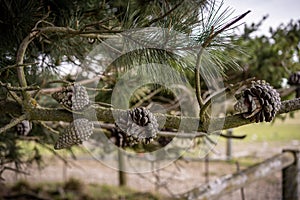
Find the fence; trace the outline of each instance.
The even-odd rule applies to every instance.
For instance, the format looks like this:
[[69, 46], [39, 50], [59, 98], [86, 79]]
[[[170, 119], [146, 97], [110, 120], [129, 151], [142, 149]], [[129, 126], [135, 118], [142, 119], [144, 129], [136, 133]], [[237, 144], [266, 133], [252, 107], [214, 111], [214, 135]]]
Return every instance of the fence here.
[[226, 194], [244, 187], [251, 183], [266, 177], [278, 171], [282, 170], [282, 200], [296, 200], [300, 199], [300, 150], [285, 150], [280, 154], [276, 155], [258, 164], [241, 171], [237, 173], [225, 176], [214, 181], [198, 187], [184, 194], [184, 198], [190, 200], [198, 200], [217, 199]]

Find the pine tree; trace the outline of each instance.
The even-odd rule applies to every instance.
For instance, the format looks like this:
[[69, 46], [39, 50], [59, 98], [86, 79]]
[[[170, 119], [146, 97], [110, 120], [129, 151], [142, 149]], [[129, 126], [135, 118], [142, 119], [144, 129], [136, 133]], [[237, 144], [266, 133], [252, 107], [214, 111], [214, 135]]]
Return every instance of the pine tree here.
[[[264, 95], [277, 94], [267, 86], [263, 86], [263, 96], [255, 95], [259, 87], [251, 85], [249, 80], [222, 85], [222, 79], [227, 75], [227, 80], [233, 80], [240, 68], [235, 56], [243, 50], [238, 47], [244, 46], [242, 40], [231, 31], [250, 11], [232, 18], [232, 10], [213, 0], [194, 0], [190, 1], [174, 0], [144, 0], [110, 1], [80, 0], [76, 1], [22, 0], [16, 1], [0, 0], [0, 95], [0, 118], [0, 168], [8, 163], [15, 163], [16, 167], [33, 160], [23, 156], [17, 144], [18, 140], [33, 140], [39, 145], [54, 151], [53, 144], [57, 144], [55, 149], [66, 148], [72, 152], [71, 146], [80, 144], [92, 137], [92, 130], [99, 123], [108, 138], [117, 137], [118, 146], [123, 146], [133, 135], [138, 144], [128, 147], [139, 152], [151, 152], [170, 142], [178, 130], [182, 131], [182, 137], [203, 138], [207, 139], [217, 131], [232, 128], [251, 123], [253, 119], [244, 113], [232, 114], [224, 112], [225, 117], [212, 115], [212, 104], [223, 101], [225, 92], [231, 95], [244, 88], [249, 94], [246, 98], [252, 102], [253, 95], [260, 97], [260, 113], [267, 117], [267, 121], [271, 121], [275, 115], [300, 109], [299, 99], [279, 102], [279, 98], [269, 98], [270, 102], [266, 103]], [[91, 56], [96, 45], [103, 45], [108, 51], [102, 54], [107, 60], [95, 64]], [[140, 107], [152, 105], [157, 102], [169, 108], [168, 113], [158, 114]], [[20, 127], [24, 121], [34, 122], [32, 130], [25, 136], [18, 135], [15, 127]], [[122, 131], [130, 129], [130, 134], [116, 132], [114, 115], [131, 117], [122, 122]], [[64, 76], [61, 69], [65, 64], [82, 71], [76, 78], [71, 74]], [[112, 61], [105, 70], [99, 71], [94, 65], [106, 64], [113, 56], [123, 54]], [[126, 85], [117, 95], [113, 100], [113, 88], [120, 85]], [[220, 124], [225, 121], [224, 126], [211, 129], [209, 124]], [[124, 42], [111, 47], [107, 41], [120, 41]], [[90, 81], [97, 76], [101, 77], [96, 86]], [[135, 89], [141, 79], [149, 82]], [[298, 41], [299, 37], [289, 34], [291, 41]], [[162, 83], [166, 80], [174, 83], [163, 87]], [[180, 128], [180, 116], [187, 120]], [[131, 97], [126, 96], [126, 90], [134, 91]], [[75, 82], [79, 82], [85, 85], [78, 89]], [[168, 66], [173, 70], [166, 70], [158, 66]], [[109, 105], [114, 100], [121, 106]], [[263, 38], [253, 41], [264, 44]], [[185, 113], [180, 108], [189, 105]], [[195, 96], [196, 101], [192, 102], [189, 96]], [[122, 54], [122, 48], [127, 48], [128, 52]], [[159, 123], [165, 120], [165, 124], [161, 128]], [[180, 87], [170, 91], [175, 84]], [[63, 106], [54, 101], [50, 94]], [[183, 91], [191, 95], [181, 95]], [[270, 106], [275, 108], [269, 113]], [[247, 37], [247, 30], [242, 37]], [[130, 109], [122, 109], [129, 105]], [[256, 109], [248, 109], [248, 113]], [[272, 84], [276, 82], [267, 80]], [[252, 92], [253, 86], [256, 92]], [[128, 74], [129, 78], [124, 80]]]

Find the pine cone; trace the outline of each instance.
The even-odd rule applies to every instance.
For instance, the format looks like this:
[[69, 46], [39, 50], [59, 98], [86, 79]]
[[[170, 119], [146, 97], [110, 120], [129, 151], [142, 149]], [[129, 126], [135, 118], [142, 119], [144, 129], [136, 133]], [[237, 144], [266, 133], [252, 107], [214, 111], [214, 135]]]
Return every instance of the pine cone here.
[[160, 136], [157, 140], [158, 143], [163, 147], [169, 144], [173, 139], [173, 137], [170, 137]]
[[85, 108], [90, 103], [88, 94], [85, 88], [79, 84], [78, 83], [74, 83], [70, 85], [69, 85], [66, 87], [65, 87], [60, 91], [53, 93], [52, 96], [55, 100], [61, 104], [66, 108], [69, 110], [79, 111]]
[[289, 77], [288, 82], [288, 84], [292, 85], [296, 85], [300, 86], [300, 71], [294, 73]]
[[156, 134], [158, 131], [158, 124], [156, 119], [154, 116], [148, 109], [144, 108], [135, 108], [135, 109], [128, 111], [125, 115], [121, 116], [120, 117], [117, 121], [117, 126], [121, 131], [125, 132], [128, 138], [132, 142], [143, 142], [146, 144], [150, 143], [156, 136]]
[[264, 81], [253, 81], [251, 87], [246, 89], [241, 92], [241, 94], [237, 95], [238, 101], [234, 107], [236, 111], [243, 114], [244, 117], [253, 120], [257, 122], [264, 122], [262, 121], [270, 122], [275, 116], [280, 107], [281, 103], [280, 96], [278, 92], [274, 89], [269, 84]]
[[16, 130], [17, 134], [23, 136], [27, 136], [29, 132], [30, 132], [32, 128], [32, 124], [31, 122], [27, 120], [23, 120], [22, 122], [16, 125]]
[[127, 147], [133, 146], [133, 145], [138, 143], [138, 141], [133, 139], [132, 137], [127, 137], [127, 134], [120, 129], [121, 128], [116, 127], [116, 128], [112, 130], [111, 138], [115, 145], [119, 147], [125, 147], [129, 146]]
[[94, 126], [93, 127], [93, 123], [89, 122], [88, 120], [84, 118], [79, 118], [81, 119], [76, 119], [66, 128], [64, 132], [60, 134], [58, 139], [54, 147], [56, 149], [61, 149], [65, 148], [70, 147], [73, 145], [80, 144], [82, 144], [82, 142], [88, 140], [91, 135], [92, 135]]

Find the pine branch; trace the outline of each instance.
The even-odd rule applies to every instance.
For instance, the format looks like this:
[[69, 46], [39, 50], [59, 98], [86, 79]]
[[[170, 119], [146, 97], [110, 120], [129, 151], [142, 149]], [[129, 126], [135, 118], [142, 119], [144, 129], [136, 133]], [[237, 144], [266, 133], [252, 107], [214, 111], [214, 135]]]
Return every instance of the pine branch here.
[[248, 14], [252, 11], [249, 10], [248, 11], [238, 17], [229, 23], [224, 26], [224, 27], [217, 31], [213, 32], [213, 28], [214, 29], [212, 26], [212, 31], [209, 36], [205, 41], [202, 46], [204, 48], [208, 46], [212, 41], [212, 40], [220, 34], [225, 31], [233, 25], [235, 24], [242, 19]]
[[[169, 128], [178, 129], [180, 124], [182, 130], [188, 130], [196, 124], [200, 124], [199, 125], [197, 132], [207, 132], [210, 123], [217, 124], [224, 123], [224, 126], [219, 129], [224, 130], [250, 124], [255, 122], [249, 119], [245, 119], [242, 114], [238, 114], [230, 116], [217, 118], [211, 118], [210, 121], [204, 123], [200, 122], [199, 118], [191, 117], [186, 117], [174, 116], [163, 114], [156, 113], [154, 114], [158, 121], [165, 121], [164, 128]], [[69, 122], [73, 121], [73, 114], [63, 109], [39, 108], [35, 108], [30, 110], [28, 114], [28, 119], [32, 120], [49, 121], [64, 121]], [[112, 111], [115, 113], [122, 115], [126, 113], [126, 110], [122, 110], [110, 108], [98, 107], [90, 107], [84, 111], [83, 116], [88, 119], [93, 120], [89, 114], [96, 112], [97, 120], [100, 121], [110, 123], [114, 123], [115, 121]], [[300, 110], [300, 98], [297, 99], [289, 100], [282, 102], [281, 107], [278, 113], [279, 114]], [[20, 107], [18, 108], [14, 106], [19, 104], [12, 102], [0, 102], [0, 110], [5, 113], [18, 114], [22, 111]], [[185, 124], [181, 124], [181, 120], [185, 120]]]
[[239, 21], [252, 11], [248, 11], [246, 12], [235, 19], [231, 22], [227, 24], [222, 28], [220, 30], [214, 31], [214, 27], [212, 26], [208, 37], [204, 42], [202, 45], [202, 46], [197, 55], [196, 67], [195, 72], [195, 81], [196, 91], [196, 95], [200, 108], [200, 112], [199, 116], [201, 121], [203, 122], [205, 118], [206, 113], [205, 111], [201, 111], [204, 104], [201, 96], [201, 88], [200, 69], [201, 61], [203, 54], [205, 48], [209, 46], [209, 45], [213, 40], [215, 38], [220, 34], [225, 31], [233, 25]]

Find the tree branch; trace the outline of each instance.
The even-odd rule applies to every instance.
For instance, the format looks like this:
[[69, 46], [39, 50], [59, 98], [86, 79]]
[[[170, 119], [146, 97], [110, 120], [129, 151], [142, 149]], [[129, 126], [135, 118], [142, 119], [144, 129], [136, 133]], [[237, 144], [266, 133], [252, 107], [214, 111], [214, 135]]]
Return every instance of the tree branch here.
[[[188, 130], [196, 124], [199, 124], [198, 131], [201, 132], [207, 132], [210, 123], [218, 124], [224, 122], [224, 126], [220, 129], [224, 130], [250, 124], [255, 122], [249, 119], [245, 119], [242, 114], [238, 114], [230, 116], [218, 118], [213, 118], [206, 122], [202, 123], [200, 122], [199, 118], [191, 117], [187, 117], [175, 116], [163, 114], [156, 113], [154, 114], [158, 121], [165, 121], [164, 127], [169, 128], [178, 129], [180, 125], [183, 130]], [[73, 121], [73, 114], [65, 109], [41, 108], [35, 108], [29, 111], [28, 116], [29, 120], [52, 121], [64, 121], [69, 122]], [[96, 112], [97, 120], [100, 121], [110, 123], [114, 123], [115, 121], [112, 111], [121, 115], [128, 111], [116, 109], [100, 107], [96, 105], [87, 109], [81, 114], [88, 119], [93, 120], [90, 115], [90, 113]], [[300, 110], [300, 98], [291, 100], [283, 101], [280, 109], [277, 114], [281, 114], [286, 113], [293, 111]], [[19, 115], [22, 111], [20, 107], [15, 107], [15, 105], [19, 105], [15, 102], [8, 102], [0, 102], [0, 109], [5, 113], [9, 113]], [[180, 124], [183, 119], [185, 123]]]
[[[24, 88], [28, 87], [27, 86], [27, 83], [24, 71], [24, 65], [23, 65], [25, 53], [27, 49], [28, 46], [35, 37], [38, 36], [39, 32], [35, 31], [32, 31], [22, 42], [19, 47], [16, 58], [17, 74], [20, 86]], [[29, 102], [31, 98], [30, 94], [26, 91], [22, 91], [22, 95], [23, 95], [25, 101], [29, 103]], [[25, 106], [27, 106], [26, 104]]]
[[[209, 121], [205, 123], [200, 124], [199, 118], [187, 117], [174, 116], [161, 114], [158, 113], [153, 115], [155, 115], [158, 121], [162, 121], [166, 118], [165, 128], [179, 128], [181, 120], [185, 119], [186, 124], [181, 124], [183, 130], [189, 130], [195, 123], [199, 124], [198, 131], [201, 132], [206, 132], [209, 125], [209, 123], [220, 123], [225, 120], [223, 130], [227, 129], [237, 127], [248, 124], [255, 123], [244, 118], [241, 114], [230, 116], [223, 118], [214, 118]], [[30, 114], [31, 118], [36, 120], [51, 121], [72, 121], [72, 114], [64, 109], [51, 109], [39, 108], [33, 110]], [[97, 119], [100, 121], [114, 123], [115, 120], [112, 113], [112, 110], [117, 113], [121, 114], [126, 112], [125, 110], [121, 110], [109, 108], [98, 107], [96, 110]], [[283, 101], [280, 109], [278, 114], [286, 113], [291, 111], [300, 110], [300, 98], [292, 100]], [[85, 112], [87, 116], [84, 117], [90, 118], [89, 114], [92, 113], [87, 110]]]

